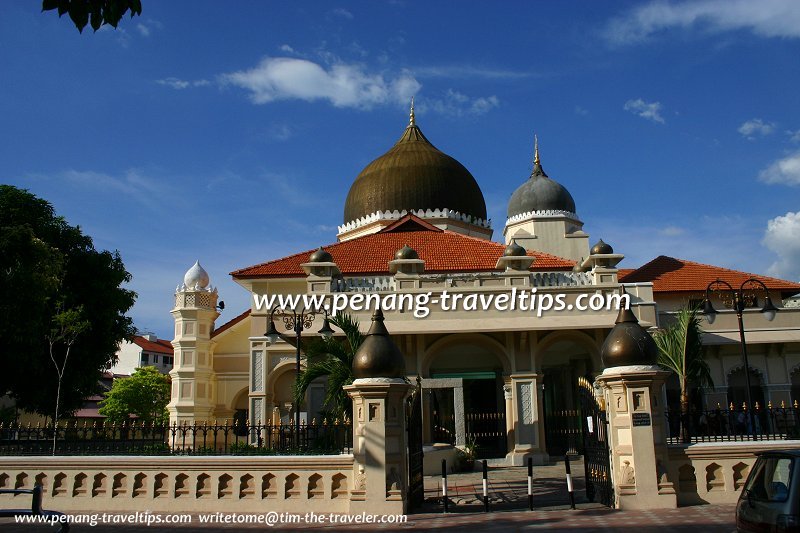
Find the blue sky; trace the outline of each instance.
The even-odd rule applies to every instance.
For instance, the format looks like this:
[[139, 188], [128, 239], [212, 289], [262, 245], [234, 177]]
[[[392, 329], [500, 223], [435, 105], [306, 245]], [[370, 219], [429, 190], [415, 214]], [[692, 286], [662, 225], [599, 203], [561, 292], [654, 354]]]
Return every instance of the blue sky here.
[[657, 2], [410, 1], [312, 2], [143, 1], [143, 16], [123, 19], [119, 28], [79, 34], [68, 19], [40, 11], [40, 1], [8, 2], [0, 19], [0, 182], [24, 187], [53, 203], [59, 213], [94, 237], [97, 248], [120, 250], [140, 297], [132, 313], [137, 327], [170, 339], [172, 294], [187, 268], [199, 258], [228, 305], [219, 324], [247, 307], [247, 293], [229, 279], [229, 271], [334, 241], [349, 185], [363, 167], [390, 147], [406, 127], [410, 96], [416, 95], [418, 124], [437, 147], [459, 160], [473, 173], [484, 193], [497, 240], [501, 239], [507, 200], [530, 173], [534, 132], [538, 133], [543, 167], [570, 190], [592, 242], [601, 237], [627, 256], [622, 266], [635, 267], [662, 254], [800, 281], [800, 3], [792, 0], [713, 0]]

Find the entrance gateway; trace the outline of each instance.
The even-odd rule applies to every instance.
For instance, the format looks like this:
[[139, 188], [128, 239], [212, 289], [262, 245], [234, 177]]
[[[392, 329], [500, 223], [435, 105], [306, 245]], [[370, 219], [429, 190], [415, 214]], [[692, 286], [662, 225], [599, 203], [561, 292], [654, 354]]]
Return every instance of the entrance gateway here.
[[426, 437], [430, 442], [446, 443], [458, 446], [474, 446], [477, 458], [493, 458], [504, 457], [508, 451], [507, 444], [506, 419], [502, 375], [493, 371], [473, 371], [453, 373], [433, 373], [431, 378], [422, 379], [424, 424], [427, 430]]
[[596, 501], [609, 507], [614, 507], [614, 492], [611, 473], [607, 415], [603, 405], [598, 402], [592, 383], [586, 377], [578, 377], [577, 391], [580, 402], [580, 419], [579, 423], [582, 429], [582, 437], [584, 461], [586, 496], [592, 502]]
[[422, 389], [420, 379], [417, 377], [417, 383], [410, 396], [406, 401], [406, 425], [408, 449], [408, 465], [409, 469], [408, 476], [407, 499], [409, 513], [419, 508], [424, 504], [423, 452], [422, 417], [422, 407], [421, 403]]

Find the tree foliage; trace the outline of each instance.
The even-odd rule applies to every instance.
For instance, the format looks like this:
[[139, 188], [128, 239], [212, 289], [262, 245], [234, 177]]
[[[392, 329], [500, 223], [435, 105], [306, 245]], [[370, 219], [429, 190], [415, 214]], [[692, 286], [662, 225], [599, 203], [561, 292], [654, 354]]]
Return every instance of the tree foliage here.
[[0, 366], [0, 394], [7, 393], [16, 401], [17, 407], [49, 416], [54, 415], [59, 380], [50, 355], [51, 341], [57, 364], [63, 362], [68, 340], [52, 333], [59, 328], [59, 313], [80, 311], [81, 318], [89, 323], [73, 341], [70, 348], [69, 363], [63, 371], [59, 414], [69, 413], [80, 407], [84, 398], [97, 392], [100, 374], [115, 362], [119, 342], [134, 335], [131, 319], [124, 315], [134, 304], [135, 294], [121, 286], [132, 279], [117, 252], [96, 251], [91, 238], [56, 215], [50, 204], [26, 191], [9, 185], [0, 185], [0, 295]]
[[[89, 321], [84, 318], [82, 308], [62, 310], [59, 305], [57, 312], [53, 317], [51, 330], [46, 337], [48, 342], [50, 358], [54, 366], [58, 378], [53, 420], [54, 426], [58, 426], [60, 410], [59, 411], [63, 378], [68, 364], [71, 350], [78, 337], [89, 329], [90, 325]], [[57, 431], [53, 431], [53, 455], [56, 454]], [[63, 358], [57, 348], [58, 346], [63, 346]]]
[[697, 308], [681, 308], [675, 316], [675, 321], [665, 329], [657, 331], [654, 337], [659, 350], [659, 364], [677, 375], [680, 384], [681, 394], [681, 413], [686, 414], [689, 408], [689, 393], [690, 387], [713, 387], [713, 382], [708, 364], [704, 357], [704, 352], [702, 342], [702, 332]]
[[102, 403], [99, 413], [107, 417], [110, 422], [119, 423], [129, 420], [132, 415], [136, 416], [138, 421], [146, 424], [159, 423], [166, 423], [169, 418], [166, 407], [170, 399], [170, 376], [161, 373], [155, 368], [151, 366], [137, 368], [129, 378], [119, 378], [114, 381], [111, 390], [105, 394], [106, 398]]
[[354, 381], [353, 367], [354, 355], [363, 341], [364, 337], [360, 331], [358, 321], [348, 314], [342, 313], [329, 318], [331, 323], [345, 333], [346, 341], [335, 338], [314, 340], [306, 349], [307, 365], [301, 372], [294, 389], [295, 401], [301, 404], [309, 385], [318, 378], [327, 377], [327, 388], [323, 403], [324, 412], [331, 418], [341, 420], [352, 417], [352, 401], [342, 388]]
[[116, 28], [119, 22], [129, 10], [132, 16], [141, 15], [142, 9], [141, 0], [42, 0], [42, 11], [57, 10], [60, 17], [67, 13], [81, 34], [87, 24], [90, 24], [95, 32], [103, 25], [108, 24]]

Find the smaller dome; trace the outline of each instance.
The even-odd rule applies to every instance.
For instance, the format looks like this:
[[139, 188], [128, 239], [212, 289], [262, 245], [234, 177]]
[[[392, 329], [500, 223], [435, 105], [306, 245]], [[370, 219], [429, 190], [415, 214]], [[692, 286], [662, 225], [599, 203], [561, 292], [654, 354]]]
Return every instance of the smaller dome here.
[[523, 247], [517, 244], [515, 240], [511, 240], [513, 241], [505, 248], [503, 255], [505, 257], [518, 257], [527, 255], [526, 249]]
[[419, 259], [418, 253], [412, 248], [407, 244], [395, 253], [395, 259], [402, 260]]
[[590, 252], [592, 255], [601, 254], [613, 254], [613, 249], [610, 245], [606, 243], [601, 239], [591, 248]]
[[548, 211], [564, 211], [575, 214], [576, 209], [574, 200], [569, 192], [564, 186], [548, 177], [541, 165], [538, 150], [538, 140], [537, 138], [535, 150], [534, 167], [529, 179], [517, 188], [512, 195], [508, 205], [507, 214], [508, 218], [529, 212]]
[[658, 348], [652, 336], [639, 324], [637, 319], [631, 310], [622, 308], [619, 312], [616, 324], [607, 337], [601, 349], [601, 358], [605, 368], [635, 365], [656, 365], [658, 358]]
[[209, 276], [205, 269], [200, 265], [199, 260], [184, 274], [184, 285], [189, 288], [195, 288], [196, 286], [203, 289], [209, 286], [210, 280]]
[[330, 253], [325, 250], [320, 246], [318, 249], [309, 256], [309, 262], [314, 263], [326, 263], [333, 262], [333, 259]]
[[384, 324], [384, 315], [378, 308], [372, 316], [372, 324], [366, 336], [354, 356], [353, 369], [355, 378], [401, 378], [405, 376], [405, 363], [404, 358], [397, 346], [392, 340]]

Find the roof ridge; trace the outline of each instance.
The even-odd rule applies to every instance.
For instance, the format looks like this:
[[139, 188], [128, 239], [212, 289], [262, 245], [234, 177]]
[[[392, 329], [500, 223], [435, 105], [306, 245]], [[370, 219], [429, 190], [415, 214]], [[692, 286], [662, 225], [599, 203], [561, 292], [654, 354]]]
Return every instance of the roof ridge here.
[[[444, 232], [444, 229], [439, 228], [416, 215], [410, 212], [375, 233], [390, 233], [400, 227], [413, 221], [424, 228], [428, 231]], [[358, 236], [357, 238], [368, 236], [372, 234]]]
[[[649, 281], [662, 280], [666, 283], [666, 276], [677, 271], [681, 268], [688, 267], [706, 269], [717, 274], [717, 278], [721, 274], [725, 273], [733, 276], [742, 277], [750, 277], [771, 282], [772, 284], [781, 285], [785, 291], [788, 287], [800, 289], [800, 283], [771, 276], [734, 269], [722, 266], [709, 264], [691, 260], [678, 258], [661, 254], [643, 265], [626, 274], [623, 281], [626, 283], [628, 278], [635, 278], [639, 276], [647, 277]], [[680, 268], [667, 271], [659, 271], [659, 264], [665, 261], [671, 261], [681, 264]], [[652, 275], [647, 276], [647, 271], [653, 269], [658, 271]]]
[[240, 322], [245, 318], [250, 315], [252, 309], [248, 308], [240, 314], [229, 320], [217, 328], [214, 329], [211, 334], [211, 338], [231, 328]]

